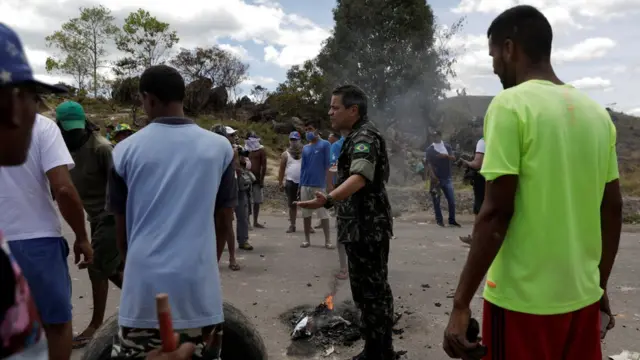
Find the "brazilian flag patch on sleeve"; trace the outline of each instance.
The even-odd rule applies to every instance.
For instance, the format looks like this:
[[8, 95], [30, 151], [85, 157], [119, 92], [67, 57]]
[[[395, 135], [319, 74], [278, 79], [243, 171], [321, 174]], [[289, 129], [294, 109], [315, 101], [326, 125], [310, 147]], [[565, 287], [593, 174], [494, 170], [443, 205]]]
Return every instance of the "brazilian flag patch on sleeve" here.
[[354, 153], [369, 153], [370, 151], [370, 144], [364, 143], [357, 143], [359, 144], [354, 145]]

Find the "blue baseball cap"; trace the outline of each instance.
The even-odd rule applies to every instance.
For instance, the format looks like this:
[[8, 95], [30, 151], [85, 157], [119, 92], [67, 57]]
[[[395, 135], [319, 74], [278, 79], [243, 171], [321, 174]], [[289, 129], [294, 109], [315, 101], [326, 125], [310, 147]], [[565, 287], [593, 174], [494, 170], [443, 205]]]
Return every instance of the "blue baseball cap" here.
[[300, 133], [297, 131], [292, 131], [289, 135], [289, 139], [300, 140], [301, 138]]
[[46, 92], [63, 93], [68, 92], [65, 88], [47, 84], [38, 81], [34, 78], [32, 69], [29, 64], [22, 44], [16, 32], [3, 23], [0, 23], [0, 86], [10, 86], [22, 84], [35, 84], [38, 91]]

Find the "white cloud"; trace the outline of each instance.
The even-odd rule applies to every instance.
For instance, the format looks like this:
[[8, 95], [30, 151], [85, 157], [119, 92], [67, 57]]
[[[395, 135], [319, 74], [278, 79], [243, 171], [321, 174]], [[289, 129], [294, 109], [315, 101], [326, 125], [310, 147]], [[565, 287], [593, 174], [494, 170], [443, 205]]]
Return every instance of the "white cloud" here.
[[228, 44], [219, 44], [218, 47], [222, 49], [227, 51], [236, 56], [241, 60], [243, 61], [247, 61], [252, 60], [252, 58], [247, 50], [247, 49], [242, 46], [236, 46]]
[[583, 90], [607, 90], [611, 89], [611, 81], [600, 77], [585, 77], [580, 79], [569, 82], [575, 87]]
[[634, 108], [627, 111], [625, 112], [631, 115], [638, 116], [640, 116], [640, 107], [638, 108]]
[[278, 50], [274, 47], [274, 46], [270, 45], [264, 48], [264, 60], [268, 62], [273, 62], [277, 61], [280, 54]]
[[27, 58], [31, 67], [45, 67], [47, 58], [52, 55], [46, 52], [46, 51], [34, 49], [30, 49], [28, 46], [24, 46], [24, 50]]
[[551, 23], [562, 24], [576, 25], [574, 17], [579, 16], [593, 18], [609, 19], [615, 17], [629, 15], [640, 11], [640, 1], [636, 0], [530, 0], [526, 1], [518, 0], [462, 0], [452, 11], [458, 14], [480, 13], [491, 14], [496, 14], [505, 10], [510, 7], [521, 4], [526, 4], [534, 6], [540, 9], [549, 19]]
[[277, 80], [270, 77], [258, 76], [252, 76], [243, 82], [243, 84], [252, 86], [257, 85], [261, 85], [265, 87], [276, 84]]
[[[112, 10], [120, 22], [129, 12], [141, 7], [162, 21], [166, 21], [176, 30], [181, 39], [176, 49], [182, 47], [205, 46], [222, 38], [228, 38], [238, 42], [251, 41], [273, 47], [269, 61], [283, 67], [288, 67], [314, 57], [319, 52], [322, 43], [329, 35], [329, 31], [317, 25], [312, 21], [299, 15], [285, 12], [281, 5], [274, 1], [264, 0], [250, 2], [241, 0], [182, 0], [178, 2], [160, 2], [151, 0], [61, 0], [54, 2], [46, 0], [3, 0], [0, 4], [0, 13], [7, 24], [19, 30], [42, 34], [40, 41], [72, 16], [77, 16], [77, 10], [79, 6], [87, 7], [101, 4]], [[233, 51], [238, 55], [247, 56], [246, 51], [234, 46]]]
[[609, 38], [599, 37], [597, 38], [589, 38], [566, 49], [560, 49], [553, 52], [552, 57], [556, 62], [585, 61], [603, 57], [612, 49], [616, 46], [616, 42]]

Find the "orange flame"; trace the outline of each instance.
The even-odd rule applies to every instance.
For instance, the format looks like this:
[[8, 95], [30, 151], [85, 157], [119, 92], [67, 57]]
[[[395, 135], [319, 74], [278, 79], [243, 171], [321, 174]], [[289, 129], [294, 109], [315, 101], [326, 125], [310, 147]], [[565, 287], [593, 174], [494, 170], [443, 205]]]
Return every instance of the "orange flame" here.
[[332, 310], [334, 309], [333, 296], [334, 295], [330, 295], [328, 296], [327, 296], [323, 303], [327, 308], [327, 309]]

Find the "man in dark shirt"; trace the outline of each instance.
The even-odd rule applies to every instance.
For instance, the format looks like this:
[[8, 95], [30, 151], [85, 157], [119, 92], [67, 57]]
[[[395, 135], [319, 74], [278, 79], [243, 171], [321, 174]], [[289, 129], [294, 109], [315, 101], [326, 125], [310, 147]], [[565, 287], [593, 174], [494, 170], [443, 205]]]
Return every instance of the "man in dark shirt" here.
[[438, 225], [444, 227], [443, 217], [440, 206], [441, 192], [445, 196], [448, 205], [449, 215], [448, 221], [450, 226], [460, 227], [455, 218], [455, 201], [451, 167], [452, 163], [455, 159], [451, 146], [443, 141], [441, 133], [438, 131], [433, 134], [434, 141], [426, 150], [426, 157], [430, 174], [430, 193], [432, 197], [436, 221]]
[[112, 145], [103, 137], [99, 133], [92, 131], [86, 120], [85, 112], [79, 103], [71, 101], [65, 101], [56, 108], [56, 119], [66, 145], [70, 152], [76, 165], [70, 172], [72, 180], [81, 198], [90, 223], [92, 247], [94, 251], [94, 263], [88, 267], [88, 271], [92, 286], [93, 302], [93, 315], [87, 328], [74, 338], [74, 348], [83, 347], [90, 341], [97, 329], [101, 326], [104, 319], [109, 286], [107, 281], [111, 280], [118, 288], [122, 288], [122, 273], [119, 269], [121, 259], [116, 245], [115, 222], [114, 216], [105, 210], [107, 185], [109, 173], [113, 165], [112, 158]]

